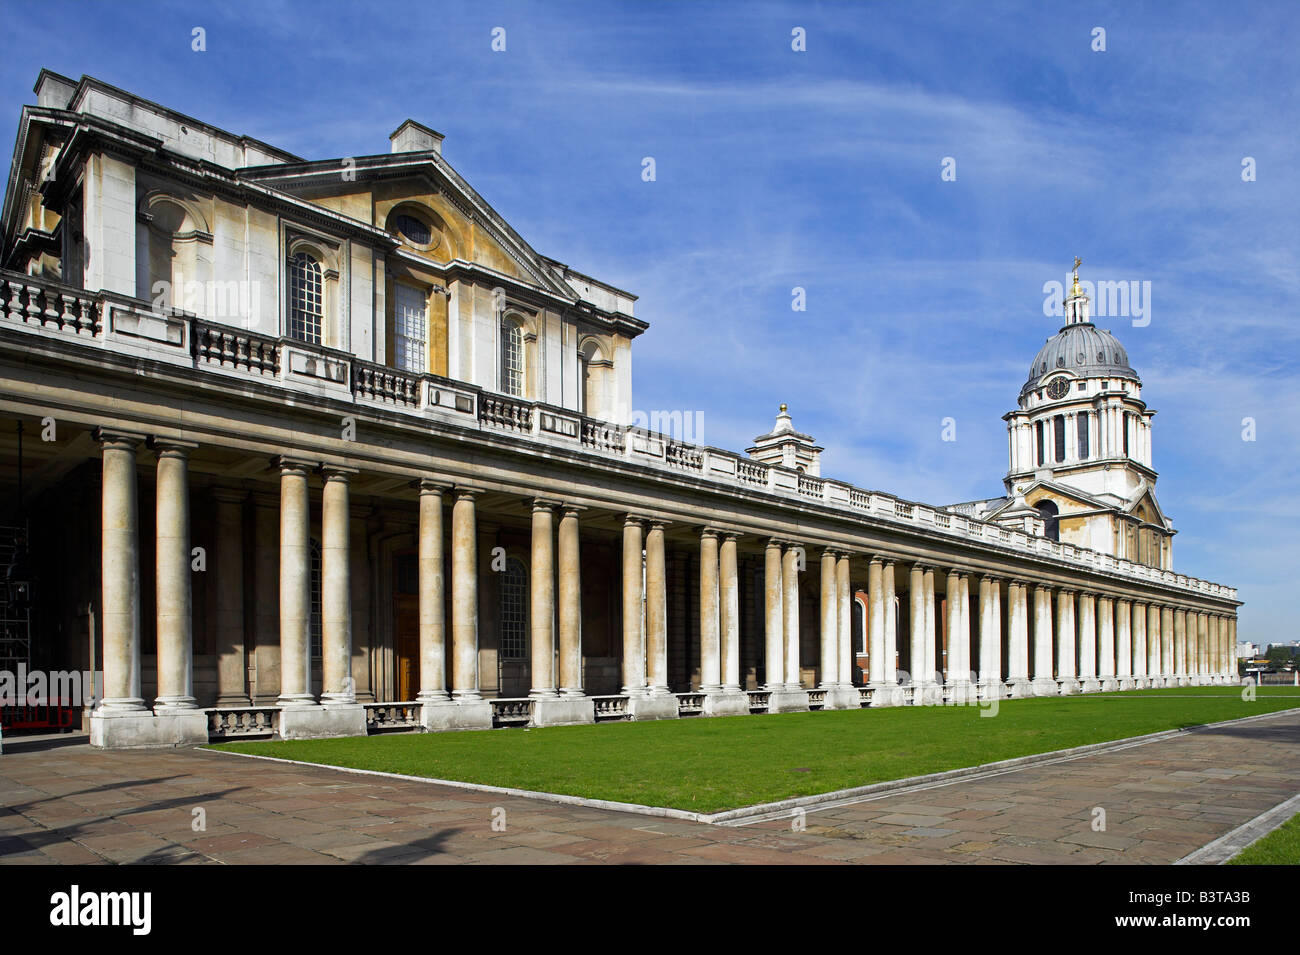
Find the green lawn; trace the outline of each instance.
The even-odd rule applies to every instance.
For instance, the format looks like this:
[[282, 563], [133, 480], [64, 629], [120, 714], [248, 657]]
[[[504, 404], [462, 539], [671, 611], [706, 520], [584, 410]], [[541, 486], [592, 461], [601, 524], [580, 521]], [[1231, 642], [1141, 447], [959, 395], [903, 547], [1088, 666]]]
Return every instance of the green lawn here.
[[1300, 865], [1300, 813], [1273, 832], [1251, 844], [1227, 863], [1231, 865]]
[[1235, 687], [1190, 687], [1001, 702], [997, 716], [981, 716], [982, 707], [909, 707], [565, 727], [428, 734], [405, 734], [309, 741], [248, 741], [219, 744], [212, 748], [334, 765], [709, 812], [835, 790], [1148, 733], [1300, 707], [1300, 691], [1277, 688], [1260, 689], [1256, 701], [1245, 702]]

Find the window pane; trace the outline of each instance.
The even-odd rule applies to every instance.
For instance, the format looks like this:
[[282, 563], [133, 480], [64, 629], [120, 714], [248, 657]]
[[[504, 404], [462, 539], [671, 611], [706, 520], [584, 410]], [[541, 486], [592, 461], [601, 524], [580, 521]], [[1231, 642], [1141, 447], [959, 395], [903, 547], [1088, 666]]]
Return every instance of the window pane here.
[[405, 285], [397, 284], [395, 299], [395, 364], [399, 369], [419, 374], [426, 372], [427, 341], [426, 336], [427, 321], [426, 298], [422, 291]]
[[500, 618], [500, 643], [502, 659], [521, 660], [526, 658], [527, 638], [527, 574], [522, 562], [515, 558], [509, 558], [500, 581], [501, 595]]
[[1077, 425], [1078, 433], [1078, 456], [1080, 460], [1088, 459], [1089, 453], [1089, 413], [1085, 411], [1078, 413]]
[[502, 390], [513, 396], [523, 396], [523, 338], [521, 326], [513, 322], [504, 322], [502, 329]]
[[323, 322], [323, 285], [320, 265], [307, 253], [300, 252], [291, 257], [289, 269], [289, 336], [300, 340], [320, 344]]
[[1055, 431], [1054, 442], [1055, 459], [1059, 463], [1065, 460], [1066, 437], [1065, 434], [1065, 417], [1062, 415], [1058, 415], [1053, 418]]

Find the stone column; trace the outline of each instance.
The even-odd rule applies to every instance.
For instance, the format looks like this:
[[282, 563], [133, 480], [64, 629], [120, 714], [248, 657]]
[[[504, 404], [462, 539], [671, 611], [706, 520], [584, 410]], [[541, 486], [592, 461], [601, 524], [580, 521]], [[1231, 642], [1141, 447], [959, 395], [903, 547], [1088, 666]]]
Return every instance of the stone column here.
[[1002, 696], [1001, 665], [1001, 625], [1000, 612], [995, 599], [999, 596], [1000, 584], [998, 579], [987, 574], [981, 574], [979, 584], [979, 638], [980, 646], [979, 699], [997, 699]]
[[1076, 640], [1075, 597], [1073, 592], [1065, 589], [1058, 591], [1056, 636], [1057, 640], [1057, 676], [1062, 694], [1071, 694], [1079, 692], [1081, 686], [1076, 678]]
[[847, 553], [840, 553], [837, 559], [836, 575], [839, 675], [840, 685], [849, 691], [845, 697], [846, 702], [851, 701], [853, 708], [860, 706], [860, 697], [854, 684], [852, 634], [852, 591], [850, 558]]
[[[349, 525], [350, 517], [349, 496], [349, 482], [356, 469], [328, 466], [323, 469], [324, 481], [322, 502], [322, 704], [356, 704], [355, 688], [351, 672], [352, 638]], [[364, 733], [364, 710], [361, 729]]]
[[1060, 692], [1054, 674], [1053, 657], [1052, 589], [1044, 585], [1035, 585], [1034, 590], [1034, 640], [1033, 689], [1035, 695], [1056, 695]]
[[646, 627], [648, 678], [649, 692], [654, 696], [669, 697], [667, 658], [667, 586], [665, 540], [665, 523], [661, 521], [651, 521], [646, 537]]
[[1173, 649], [1175, 684], [1181, 686], [1187, 684], [1187, 648], [1186, 625], [1186, 613], [1183, 609], [1179, 608], [1173, 611], [1174, 649]]
[[868, 608], [867, 623], [868, 645], [868, 686], [877, 687], [885, 683], [885, 598], [883, 588], [883, 575], [884, 563], [881, 557], [876, 556], [871, 559], [868, 569]]
[[764, 551], [765, 643], [765, 689], [772, 691], [784, 688], [784, 631], [782, 545], [778, 539], [768, 539]]
[[[722, 667], [722, 682], [724, 690], [733, 693], [740, 693], [740, 631], [737, 533], [723, 533], [719, 546], [719, 615]], [[744, 711], [748, 712], [747, 698]]]
[[[566, 698], [577, 699], [585, 697], [582, 674], [580, 545], [579, 540], [579, 514], [582, 508], [574, 505], [564, 505], [558, 533], [559, 560], [559, 646], [561, 695]], [[658, 622], [662, 628], [665, 609], [663, 602], [664, 573], [663, 568], [663, 525], [657, 525], [657, 578], [652, 574], [648, 575], [650, 584], [659, 588], [657, 605], [661, 615]], [[661, 663], [662, 691], [667, 692], [665, 644], [661, 644], [659, 658]]]
[[970, 613], [970, 574], [964, 571], [960, 577], [961, 616], [959, 632], [962, 636], [961, 650], [962, 656], [960, 675], [963, 682], [969, 684], [975, 676], [972, 669], [973, 657], [972, 645], [974, 633], [971, 626]]
[[[420, 568], [421, 608], [422, 699], [427, 700], [422, 707], [423, 725], [430, 730], [492, 728], [492, 705], [480, 695], [478, 663], [478, 558], [476, 496], [479, 490], [459, 486], [452, 490], [451, 541], [451, 643], [450, 660], [451, 702], [443, 700], [432, 671], [429, 678], [424, 677], [426, 662], [431, 671], [439, 669], [437, 627], [432, 610], [426, 618], [425, 606], [440, 606], [442, 510], [440, 489], [426, 481], [421, 488]], [[432, 555], [439, 554], [437, 563]]]
[[800, 660], [799, 581], [799, 563], [804, 550], [799, 544], [787, 543], [782, 563], [783, 587], [785, 669], [786, 690], [802, 690], [802, 678]]
[[1164, 686], [1161, 658], [1161, 623], [1160, 608], [1155, 604], [1149, 604], [1147, 611], [1147, 643], [1148, 651], [1147, 668], [1148, 676], [1153, 686]]
[[960, 570], [951, 567], [946, 574], [945, 589], [947, 644], [947, 653], [944, 670], [944, 684], [950, 686], [959, 681], [961, 673], [960, 629], [961, 623], [960, 590]]
[[281, 690], [278, 705], [285, 709], [316, 704], [311, 685], [311, 567], [308, 477], [310, 464], [288, 458], [279, 458], [276, 463], [280, 471], [280, 612]]
[[244, 491], [215, 487], [212, 492], [215, 520], [216, 604], [214, 618], [216, 639], [218, 695], [217, 706], [249, 706], [251, 702], [247, 686], [247, 662], [245, 648], [244, 617], [243, 503], [247, 495]]
[[[156, 588], [157, 696], [154, 709], [159, 716], [171, 710], [193, 710], [197, 704], [193, 694], [193, 660], [189, 490], [188, 483], [188, 457], [193, 443], [153, 439], [149, 444], [157, 453], [156, 514]], [[201, 742], [208, 742], [205, 721], [201, 729]]]
[[1008, 668], [1008, 679], [1012, 697], [1023, 697], [1031, 695], [1031, 691], [1028, 672], [1028, 625], [1027, 584], [1021, 580], [1011, 580], [1008, 586], [1009, 615]]
[[1234, 683], [1239, 682], [1239, 674], [1240, 670], [1238, 660], [1239, 647], [1237, 637], [1237, 618], [1234, 614], [1228, 618], [1228, 632], [1231, 657], [1230, 662], [1230, 680]]
[[1133, 673], [1137, 689], [1149, 687], [1149, 682], [1147, 678], [1147, 641], [1146, 634], [1147, 612], [1145, 604], [1135, 602], [1132, 606], [1133, 660]]
[[910, 618], [909, 635], [911, 682], [913, 687], [912, 702], [919, 704], [923, 702], [921, 688], [926, 684], [925, 673], [926, 658], [925, 645], [925, 611], [924, 584], [925, 566], [920, 564], [913, 564], [910, 571], [909, 590], [909, 600]]
[[[705, 593], [709, 593], [715, 601], [714, 611], [710, 618], [716, 630], [713, 636], [713, 658], [708, 672], [714, 683], [705, 690], [704, 716], [749, 715], [749, 698], [740, 686], [739, 621], [739, 587], [738, 583], [737, 534], [728, 532], [705, 532], [713, 535], [711, 544], [702, 536], [702, 571], [701, 614], [705, 613]], [[712, 568], [715, 575], [711, 585], [703, 581], [703, 568]], [[706, 645], [703, 637], [705, 621], [702, 616], [702, 652]]]
[[[898, 642], [898, 628], [895, 581], [896, 566], [894, 560], [885, 560], [882, 578], [882, 585], [884, 593], [885, 617], [884, 662], [884, 681], [887, 686], [893, 688], [898, 686], [897, 662]], [[892, 690], [888, 697], [891, 703], [897, 701], [897, 693]], [[873, 704], [875, 698], [877, 694], [873, 694]]]
[[700, 534], [699, 612], [701, 668], [701, 692], [715, 694], [721, 691], [720, 626], [719, 559], [719, 543], [717, 531], [705, 527]]
[[808, 710], [808, 693], [802, 686], [800, 659], [799, 581], [799, 566], [804, 553], [801, 544], [786, 542], [781, 562], [781, 592], [780, 609], [783, 616], [782, 637], [784, 685], [779, 691], [775, 690], [769, 694], [769, 713]]
[[[462, 704], [475, 704], [483, 701], [479, 690], [478, 657], [478, 581], [476, 490], [457, 487], [455, 491], [452, 512], [452, 697]], [[487, 711], [490, 721], [490, 705]]]
[[443, 502], [444, 486], [427, 479], [419, 483], [418, 569], [420, 666], [419, 671], [420, 688], [417, 697], [418, 701], [428, 704], [449, 701], [446, 672], [445, 583], [444, 562], [444, 525]]
[[934, 568], [926, 567], [924, 574], [924, 630], [925, 652], [925, 683], [933, 689], [928, 692], [928, 700], [932, 702], [941, 702], [943, 693], [938, 688], [941, 678], [938, 671], [937, 648], [937, 624], [935, 612], [935, 591]]
[[821, 558], [820, 621], [820, 687], [824, 689], [834, 687], [839, 683], [838, 662], [838, 609], [836, 569], [837, 553], [829, 548], [824, 550]]
[[532, 500], [530, 591], [530, 652], [531, 686], [530, 697], [534, 699], [552, 699], [558, 696], [555, 681], [555, 599], [554, 510], [556, 502], [540, 499]]
[[1096, 692], [1102, 688], [1097, 676], [1097, 635], [1095, 597], [1091, 594], [1081, 593], [1078, 599], [1078, 642], [1079, 672], [1082, 692]]
[[1125, 599], [1117, 599], [1115, 606], [1115, 635], [1116, 673], [1120, 690], [1131, 690], [1135, 685], [1132, 675], [1132, 615], [1131, 602]]
[[113, 748], [135, 744], [134, 726], [148, 716], [141, 689], [138, 509], [136, 455], [139, 437], [99, 430], [94, 434], [102, 449], [102, 592], [100, 612], [103, 646], [103, 696], [92, 715], [91, 744], [97, 747]]
[[1199, 613], [1197, 631], [1197, 669], [1200, 685], [1206, 685], [1210, 683], [1209, 651], [1209, 615], [1205, 613]]
[[[644, 598], [643, 585], [643, 520], [629, 514], [624, 521], [622, 554], [623, 682], [622, 693], [631, 697], [644, 695], [646, 685], [645, 656], [642, 635], [642, 619]], [[705, 664], [705, 652], [702, 646], [702, 668]], [[701, 622], [703, 626], [705, 612], [701, 607]], [[701, 575], [702, 581], [706, 572], [702, 566]]]
[[1162, 606], [1160, 610], [1161, 655], [1163, 682], [1166, 687], [1176, 685], [1174, 657], [1174, 619], [1173, 608], [1169, 606]]
[[1115, 611], [1113, 598], [1106, 596], [1098, 596], [1097, 601], [1099, 673], [1102, 691], [1111, 691], [1119, 689], [1119, 683], [1116, 674], [1116, 654], [1114, 625]]

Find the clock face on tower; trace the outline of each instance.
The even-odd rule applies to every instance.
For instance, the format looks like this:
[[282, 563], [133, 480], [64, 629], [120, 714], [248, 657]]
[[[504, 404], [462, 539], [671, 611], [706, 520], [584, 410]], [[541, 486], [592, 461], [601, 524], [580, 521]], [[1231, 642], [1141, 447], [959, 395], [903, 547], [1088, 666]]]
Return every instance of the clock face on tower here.
[[1062, 399], [1068, 392], [1068, 381], [1062, 377], [1058, 377], [1050, 382], [1047, 387], [1047, 393], [1050, 398], [1055, 399]]

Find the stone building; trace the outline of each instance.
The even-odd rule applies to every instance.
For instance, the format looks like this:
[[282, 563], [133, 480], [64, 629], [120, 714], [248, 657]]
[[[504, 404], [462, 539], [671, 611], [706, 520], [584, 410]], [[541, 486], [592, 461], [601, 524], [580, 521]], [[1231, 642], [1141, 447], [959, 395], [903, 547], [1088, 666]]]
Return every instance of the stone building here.
[[[309, 161], [99, 82], [42, 72], [22, 117], [0, 223], [0, 561], [9, 568], [1, 611], [28, 622], [5, 630], [0, 666], [103, 671], [88, 720], [95, 746], [172, 745], [244, 735], [306, 736], [924, 703], [1228, 680], [1238, 604], [1236, 590], [1173, 572], [1165, 521], [1151, 496], [1150, 419], [1123, 350], [1106, 343], [1106, 358], [1073, 364], [1075, 337], [1102, 340], [1076, 295], [1063, 341], [1044, 350], [1009, 422], [1012, 456], [1007, 499], [945, 509], [822, 477], [819, 448], [783, 411], [747, 455], [703, 446], [632, 424], [631, 351], [648, 324], [634, 315], [634, 296], [535, 252], [444, 159], [442, 135], [408, 120], [382, 154]], [[1049, 458], [1034, 443], [1062, 418], [1066, 455]], [[855, 594], [861, 592], [861, 653], [853, 646]]]

